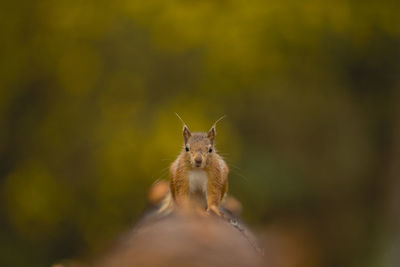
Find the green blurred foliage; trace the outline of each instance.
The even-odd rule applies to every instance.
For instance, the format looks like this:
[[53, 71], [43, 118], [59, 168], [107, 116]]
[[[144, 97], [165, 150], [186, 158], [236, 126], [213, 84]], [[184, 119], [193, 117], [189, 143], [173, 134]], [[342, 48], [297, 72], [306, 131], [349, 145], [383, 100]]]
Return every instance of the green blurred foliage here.
[[155, 180], [168, 178], [167, 169], [181, 148], [181, 124], [173, 113], [177, 111], [194, 131], [206, 131], [219, 116], [226, 113], [227, 119], [218, 125], [218, 148], [231, 167], [230, 190], [244, 205], [244, 218], [260, 229], [276, 218], [301, 219], [314, 226], [323, 252], [320, 256], [324, 266], [370, 266], [379, 261], [377, 240], [385, 219], [378, 216], [382, 192], [374, 191], [382, 175], [395, 119], [392, 114], [397, 104], [395, 94], [399, 89], [399, 68], [400, 26], [397, 12], [400, 6], [398, 1], [358, 1], [354, 0], [324, 1], [156, 1], [43, 1], [4, 2], [0, 11], [1, 34], [0, 39], [0, 142], [1, 223], [0, 256], [2, 266], [45, 266], [59, 259], [93, 254], [104, 249], [107, 243], [132, 225], [142, 213], [146, 205], [146, 191]]

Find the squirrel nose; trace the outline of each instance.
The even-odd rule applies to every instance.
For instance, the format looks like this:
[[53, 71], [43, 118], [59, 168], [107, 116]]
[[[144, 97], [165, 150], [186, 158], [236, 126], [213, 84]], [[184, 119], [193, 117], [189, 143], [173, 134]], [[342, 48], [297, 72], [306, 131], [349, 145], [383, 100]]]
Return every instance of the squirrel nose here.
[[201, 164], [202, 163], [202, 159], [201, 156], [197, 156], [195, 159], [195, 163], [197, 164]]

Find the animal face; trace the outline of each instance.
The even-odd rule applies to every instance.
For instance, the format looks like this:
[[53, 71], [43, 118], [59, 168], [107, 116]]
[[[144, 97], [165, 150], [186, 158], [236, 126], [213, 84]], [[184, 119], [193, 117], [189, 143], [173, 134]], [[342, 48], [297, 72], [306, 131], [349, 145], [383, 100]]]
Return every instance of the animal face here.
[[183, 133], [185, 143], [184, 152], [187, 156], [186, 157], [190, 162], [192, 168], [202, 168], [206, 167], [208, 163], [214, 152], [213, 142], [215, 134], [215, 130], [211, 131], [207, 134], [208, 133], [195, 133], [191, 134], [188, 128], [185, 125]]

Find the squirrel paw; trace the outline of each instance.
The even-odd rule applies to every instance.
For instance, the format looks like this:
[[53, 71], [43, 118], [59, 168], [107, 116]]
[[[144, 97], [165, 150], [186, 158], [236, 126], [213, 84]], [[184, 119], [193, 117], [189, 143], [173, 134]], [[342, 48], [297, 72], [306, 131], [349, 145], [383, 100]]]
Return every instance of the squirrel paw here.
[[209, 208], [208, 206], [207, 213], [210, 214], [212, 213], [220, 217], [224, 216], [223, 215], [222, 211], [221, 213], [217, 206], [213, 205], [212, 204]]

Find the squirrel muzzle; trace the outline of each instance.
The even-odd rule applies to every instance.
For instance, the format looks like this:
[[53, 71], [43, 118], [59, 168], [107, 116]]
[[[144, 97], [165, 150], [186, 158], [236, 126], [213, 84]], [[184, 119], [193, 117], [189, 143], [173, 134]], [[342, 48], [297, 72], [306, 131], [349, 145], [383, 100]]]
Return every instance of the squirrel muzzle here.
[[194, 160], [196, 168], [197, 167], [201, 167], [202, 165], [202, 160], [203, 162], [202, 157], [200, 154], [197, 154]]

